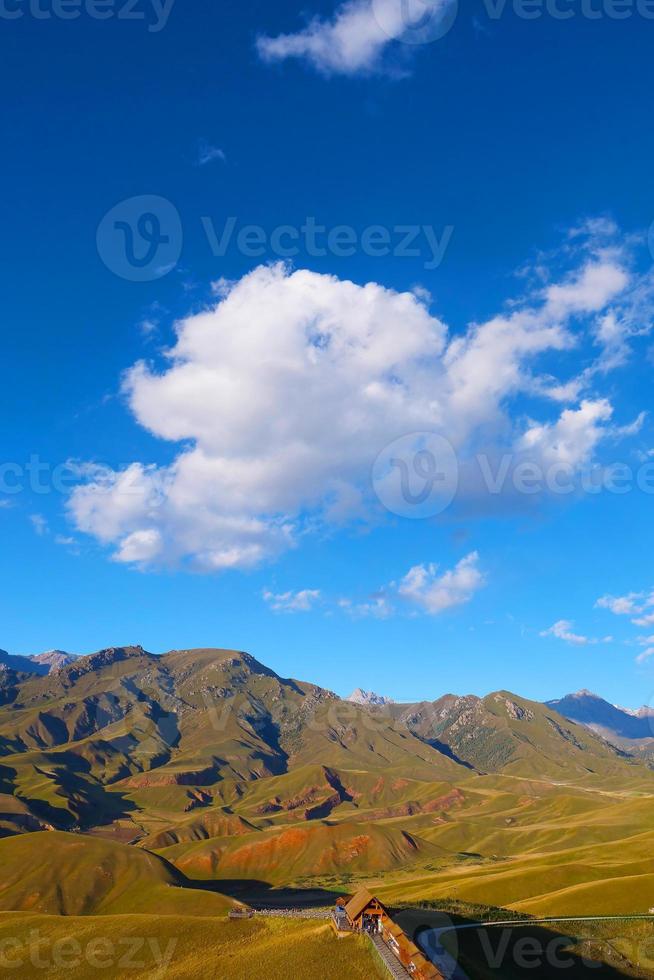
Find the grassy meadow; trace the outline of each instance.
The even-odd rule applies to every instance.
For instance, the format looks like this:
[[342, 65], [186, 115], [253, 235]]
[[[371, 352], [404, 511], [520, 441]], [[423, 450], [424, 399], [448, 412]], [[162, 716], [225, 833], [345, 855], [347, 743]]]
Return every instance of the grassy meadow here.
[[183, 980], [208, 976], [233, 980], [286, 980], [290, 977], [318, 977], [322, 980], [369, 980], [380, 975], [366, 939], [354, 936], [336, 941], [328, 924], [309, 920], [299, 921], [269, 918], [232, 922], [224, 918], [142, 915], [73, 916], [69, 917], [32, 914], [0, 913], [0, 972], [17, 980], [32, 980], [41, 973], [50, 980], [85, 980], [98, 974], [110, 980], [127, 977], [142, 980], [165, 976], [169, 980]]

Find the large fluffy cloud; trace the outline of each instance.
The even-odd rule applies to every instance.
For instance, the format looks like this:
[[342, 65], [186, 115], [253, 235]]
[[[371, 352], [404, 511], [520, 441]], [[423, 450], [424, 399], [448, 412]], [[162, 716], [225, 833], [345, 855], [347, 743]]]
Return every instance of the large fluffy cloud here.
[[[511, 309], [454, 337], [417, 295], [393, 291], [373, 282], [362, 286], [305, 270], [292, 272], [283, 265], [258, 268], [223, 292], [214, 306], [177, 324], [177, 341], [159, 370], [140, 362], [127, 373], [124, 391], [136, 420], [158, 438], [180, 446], [171, 465], [160, 467], [137, 461], [119, 473], [86, 466], [86, 481], [73, 492], [69, 506], [76, 526], [113, 548], [114, 559], [143, 566], [187, 563], [206, 571], [253, 566], [286, 550], [317, 524], [333, 524], [370, 513], [370, 469], [378, 453], [394, 439], [419, 431], [445, 435], [461, 456], [500, 445], [548, 464], [557, 458], [574, 467], [586, 461], [610, 429], [611, 404], [601, 397], [551, 411], [553, 403], [537, 370], [538, 357], [569, 351], [577, 341], [575, 329], [579, 318], [600, 315], [625, 290], [628, 274], [619, 262], [586, 257], [577, 271]], [[511, 407], [517, 395], [543, 390], [544, 419], [526, 420]]]

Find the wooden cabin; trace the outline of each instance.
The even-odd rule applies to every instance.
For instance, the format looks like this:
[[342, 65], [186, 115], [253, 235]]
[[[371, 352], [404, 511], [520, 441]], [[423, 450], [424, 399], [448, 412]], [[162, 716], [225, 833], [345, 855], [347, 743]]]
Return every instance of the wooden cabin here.
[[343, 899], [338, 899], [332, 918], [332, 924], [337, 935], [343, 935], [353, 932], [366, 932], [381, 939], [405, 969], [408, 976], [417, 980], [443, 980], [441, 973], [424, 955], [415, 944], [391, 918], [385, 906], [366, 889], [362, 889], [347, 901]]
[[382, 922], [388, 918], [387, 910], [380, 901], [373, 896], [367, 889], [361, 889], [345, 904], [345, 914], [350, 925], [355, 931], [381, 932]]

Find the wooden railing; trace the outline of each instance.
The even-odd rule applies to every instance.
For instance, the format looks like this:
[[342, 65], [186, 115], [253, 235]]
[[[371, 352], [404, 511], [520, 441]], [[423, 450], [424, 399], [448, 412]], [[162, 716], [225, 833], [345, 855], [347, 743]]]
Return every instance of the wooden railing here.
[[337, 932], [353, 932], [357, 931], [350, 923], [345, 915], [340, 916], [333, 912], [331, 913], [331, 920], [333, 925]]

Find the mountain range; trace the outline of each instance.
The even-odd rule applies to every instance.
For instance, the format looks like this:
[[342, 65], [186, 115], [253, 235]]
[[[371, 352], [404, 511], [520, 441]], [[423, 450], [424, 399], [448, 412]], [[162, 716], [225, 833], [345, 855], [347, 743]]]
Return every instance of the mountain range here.
[[[452, 695], [408, 705], [371, 698], [344, 700], [315, 684], [281, 677], [246, 652], [219, 649], [177, 650], [158, 656], [138, 646], [109, 648], [62, 664], [57, 652], [42, 659], [4, 657], [0, 680], [0, 835], [17, 840], [29, 832], [75, 834], [78, 841], [107, 839], [124, 848], [122, 862], [137, 849], [154, 853], [186, 879], [269, 889], [287, 885], [337, 887], [383, 875], [379, 888], [412, 889], [422, 899], [440, 891], [477, 901], [493, 895], [499, 904], [541, 902], [556, 883], [565, 888], [616, 876], [601, 848], [608, 846], [635, 874], [654, 829], [654, 778], [639, 737], [646, 721], [584, 695], [544, 705], [503, 690], [481, 697]], [[0, 884], [0, 908], [15, 908], [16, 890]], [[570, 869], [565, 881], [548, 865]]]
[[[654, 707], [645, 705], [636, 710], [614, 705], [585, 688], [562, 698], [545, 702], [545, 706], [567, 719], [578, 723], [599, 735], [616, 748], [635, 755], [654, 760]], [[450, 723], [452, 706], [461, 705], [464, 714], [467, 708], [473, 718], [478, 713], [482, 699], [472, 696], [464, 698], [448, 695], [434, 702], [426, 702], [420, 706], [410, 704], [402, 705], [390, 698], [359, 688], [347, 699], [352, 702], [370, 706], [395, 706], [394, 714], [403, 720], [414, 734], [428, 735], [430, 730], [435, 738], [440, 727], [444, 731]], [[443, 750], [458, 738], [455, 733], [450, 740], [440, 745]]]
[[44, 675], [62, 668], [73, 662], [76, 656], [60, 650], [52, 650], [41, 654], [24, 656], [18, 655], [11, 655], [4, 650], [0, 650], [0, 671], [7, 669], [25, 673], [34, 673], [38, 675]]
[[654, 708], [644, 706], [636, 710], [626, 709], [612, 704], [587, 690], [582, 690], [561, 699], [547, 702], [547, 706], [568, 718], [583, 725], [603, 738], [616, 747], [634, 755], [654, 760]]

